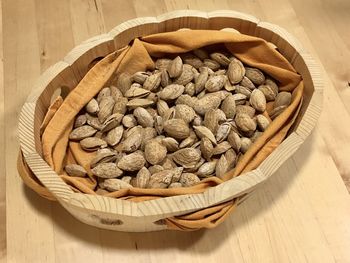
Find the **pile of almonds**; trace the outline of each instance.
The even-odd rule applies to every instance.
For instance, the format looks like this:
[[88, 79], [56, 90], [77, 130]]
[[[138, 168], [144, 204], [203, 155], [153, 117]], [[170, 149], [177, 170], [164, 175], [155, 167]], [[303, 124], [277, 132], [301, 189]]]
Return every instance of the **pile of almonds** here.
[[[120, 189], [133, 187], [144, 188], [172, 188], [192, 186], [204, 178], [215, 176], [221, 178], [228, 171], [234, 168], [238, 159], [267, 128], [272, 120], [278, 116], [291, 102], [291, 93], [279, 91], [277, 83], [258, 69], [244, 66], [241, 61], [225, 51], [209, 53], [204, 49], [197, 49], [190, 53], [181, 54], [173, 59], [167, 58], [154, 59], [156, 68], [153, 72], [138, 72], [131, 76], [125, 73], [121, 74], [112, 86], [103, 88], [85, 107], [76, 118], [74, 128], [69, 137], [70, 141], [79, 141], [81, 148], [86, 151], [98, 151], [90, 165], [91, 171], [99, 180], [97, 192], [116, 191]], [[85, 177], [87, 173], [83, 167], [76, 164], [70, 164], [64, 167], [68, 175]], [[269, 118], [265, 111], [267, 101], [274, 104]]]

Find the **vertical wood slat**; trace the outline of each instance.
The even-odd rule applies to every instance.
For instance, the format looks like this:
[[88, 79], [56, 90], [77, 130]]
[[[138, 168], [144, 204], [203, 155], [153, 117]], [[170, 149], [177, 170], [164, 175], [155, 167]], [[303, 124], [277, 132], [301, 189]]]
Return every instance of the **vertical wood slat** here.
[[[43, 184], [59, 198], [62, 205], [76, 217], [86, 223], [103, 228], [124, 231], [150, 231], [164, 229], [164, 226], [154, 225], [154, 221], [169, 216], [179, 215], [224, 202], [233, 198], [239, 197], [251, 192], [277, 169], [288, 158], [296, 151], [310, 133], [315, 124], [319, 114], [322, 102], [322, 82], [317, 66], [298, 41], [283, 29], [269, 23], [261, 22], [256, 18], [242, 13], [224, 10], [207, 13], [198, 11], [185, 10], [168, 13], [157, 17], [138, 18], [121, 24], [106, 34], [89, 39], [73, 49], [64, 59], [45, 72], [39, 80], [38, 89], [32, 93], [22, 111], [19, 128], [20, 132], [21, 146], [29, 166]], [[52, 170], [37, 153], [35, 145], [38, 141], [38, 127], [48, 106], [48, 100], [63, 81], [72, 89], [87, 72], [87, 65], [96, 58], [107, 54], [126, 45], [134, 38], [150, 34], [181, 29], [182, 28], [198, 29], [203, 28], [213, 29], [234, 28], [243, 33], [259, 36], [276, 45], [279, 49], [303, 76], [306, 88], [306, 95], [310, 97], [309, 101], [304, 102], [303, 115], [294, 132], [284, 140], [266, 160], [255, 170], [235, 178], [216, 187], [211, 188], [201, 194], [177, 196], [158, 199], [139, 203], [98, 196], [79, 194], [74, 193]], [[124, 224], [105, 223], [121, 220]]]
[[303, 104], [300, 111], [301, 113], [297, 118], [294, 125], [296, 133], [300, 136], [305, 140], [309, 136], [319, 117], [321, 113], [322, 109], [323, 101], [323, 97], [324, 81], [319, 67], [315, 60], [310, 56], [311, 55], [303, 50], [297, 53], [298, 54], [292, 64], [303, 77], [304, 84], [305, 88], [304, 91]]
[[208, 17], [207, 13], [201, 11], [191, 10], [182, 10], [180, 11], [175, 11], [167, 13], [157, 16], [157, 20], [158, 20], [161, 32], [166, 32], [175, 31], [182, 28], [199, 29], [208, 29]]
[[303, 48], [300, 42], [283, 28], [273, 24], [265, 22], [259, 22], [256, 29], [255, 35], [275, 44], [279, 49], [279, 50], [288, 61], [293, 62], [297, 53], [303, 50]]
[[112, 29], [108, 34], [112, 37], [114, 41], [115, 49], [119, 49], [129, 44], [130, 41], [135, 38], [160, 32], [159, 21], [154, 17], [145, 17], [141, 18], [138, 18], [130, 20], [120, 24]]
[[322, 104], [319, 102], [323, 100], [323, 92], [318, 89], [319, 90], [315, 90], [314, 94], [313, 94], [310, 102], [309, 105], [305, 111], [304, 116], [299, 118], [298, 122], [296, 124], [298, 125], [295, 131], [303, 140], [304, 141], [311, 133], [313, 129], [316, 125], [317, 121], [321, 114], [322, 110]]
[[62, 180], [42, 158], [39, 154], [35, 153], [31, 153], [25, 156], [26, 162], [32, 171], [44, 186], [50, 190], [60, 202], [64, 202], [69, 200], [70, 196], [74, 193], [72, 189]]
[[88, 70], [88, 66], [95, 58], [103, 57], [112, 52], [115, 51], [115, 46], [113, 40], [109, 34], [105, 34], [88, 39], [78, 46], [74, 48], [67, 54], [63, 60], [64, 61], [69, 64], [75, 74], [76, 78], [80, 81], [84, 77]]
[[289, 157], [293, 155], [303, 142], [304, 141], [297, 133], [293, 132], [287, 138], [260, 164], [259, 168], [262, 172], [267, 177], [273, 174]]
[[254, 35], [258, 22], [259, 24], [259, 19], [251, 15], [246, 14], [230, 10], [219, 10], [208, 13], [209, 23], [209, 29], [219, 30], [226, 27], [230, 27], [235, 29], [244, 34]]
[[35, 116], [34, 114], [36, 105], [35, 103], [31, 103], [27, 102], [23, 105], [19, 119], [19, 126], [18, 130], [21, 149], [25, 159], [29, 154], [34, 153], [36, 152], [35, 141], [34, 129], [35, 119], [34, 121]]

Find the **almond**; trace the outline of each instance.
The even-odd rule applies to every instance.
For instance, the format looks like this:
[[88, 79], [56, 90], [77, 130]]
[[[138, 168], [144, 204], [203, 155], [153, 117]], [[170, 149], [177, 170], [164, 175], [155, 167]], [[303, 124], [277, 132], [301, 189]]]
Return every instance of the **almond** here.
[[182, 72], [183, 68], [183, 63], [181, 57], [177, 56], [175, 59], [170, 62], [167, 68], [168, 73], [171, 78], [175, 78], [180, 76]]
[[167, 120], [164, 124], [164, 129], [167, 134], [171, 137], [175, 138], [176, 139], [182, 139], [187, 138], [190, 134], [190, 130], [188, 126], [184, 120], [180, 119], [169, 119], [171, 120]]
[[167, 148], [159, 142], [155, 140], [151, 140], [145, 144], [145, 157], [148, 162], [153, 165], [158, 164], [163, 161], [166, 156], [167, 152]]
[[228, 78], [232, 84], [237, 84], [242, 80], [244, 75], [245, 75], [245, 69], [243, 65], [239, 60], [235, 59], [234, 59], [229, 63], [227, 74]]
[[265, 80], [265, 76], [264, 75], [259, 69], [255, 68], [246, 67], [245, 70], [245, 76], [253, 82], [254, 84], [259, 85], [263, 84]]
[[252, 107], [256, 109], [256, 110], [260, 112], [264, 112], [266, 109], [266, 100], [265, 96], [262, 91], [258, 90], [260, 89], [256, 89], [252, 91], [250, 98], [250, 100], [249, 100]]
[[137, 171], [139, 170], [145, 165], [146, 161], [143, 155], [139, 152], [135, 152], [130, 154], [129, 154], [122, 157], [119, 161], [117, 165], [121, 170], [126, 171]]
[[84, 177], [85, 177], [87, 173], [85, 169], [81, 166], [77, 164], [69, 164], [65, 166], [65, 170], [69, 176]]

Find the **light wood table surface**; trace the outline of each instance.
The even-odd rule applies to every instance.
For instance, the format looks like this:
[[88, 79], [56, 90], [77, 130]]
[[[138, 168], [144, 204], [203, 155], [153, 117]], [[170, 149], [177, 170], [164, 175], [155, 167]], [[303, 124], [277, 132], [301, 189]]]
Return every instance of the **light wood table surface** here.
[[[219, 0], [193, 1], [171, 0], [167, 1], [149, 0], [114, 1], [108, 0], [3, 0], [1, 5], [2, 15], [0, 76], [4, 79], [4, 85], [0, 87], [0, 147], [1, 151], [0, 166], [0, 262], [72, 262], [239, 262], [350, 262], [350, 198], [346, 186], [350, 187], [350, 31], [350, 0], [273, 0], [223, 1]], [[60, 59], [76, 45], [93, 36], [106, 32], [123, 21], [140, 16], [154, 16], [176, 9], [199, 9], [205, 11], [220, 9], [232, 9], [254, 15], [262, 20], [280, 25], [296, 36], [321, 64], [325, 79], [324, 110], [316, 129], [295, 155], [282, 166], [268, 182], [261, 187], [225, 222], [215, 229], [187, 233], [179, 232], [124, 233], [101, 230], [83, 224], [73, 218], [58, 204], [45, 200], [24, 186], [16, 171], [16, 159], [18, 151], [17, 126], [19, 112], [35, 81], [44, 70]]]

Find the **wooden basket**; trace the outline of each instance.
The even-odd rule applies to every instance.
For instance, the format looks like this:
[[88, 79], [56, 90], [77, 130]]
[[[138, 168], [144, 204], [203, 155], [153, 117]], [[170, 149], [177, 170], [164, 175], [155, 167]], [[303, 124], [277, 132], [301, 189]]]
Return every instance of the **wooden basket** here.
[[[40, 77], [22, 109], [19, 122], [19, 133], [21, 149], [28, 166], [42, 183], [74, 217], [86, 223], [97, 227], [114, 230], [135, 232], [152, 231], [166, 229], [166, 225], [158, 224], [162, 219], [195, 211], [236, 198], [241, 202], [261, 183], [274, 173], [299, 147], [303, 143], [314, 127], [321, 111], [323, 83], [317, 66], [311, 57], [294, 37], [278, 26], [265, 22], [261, 22], [253, 16], [233, 11], [216, 11], [207, 13], [198, 11], [186, 10], [167, 13], [157, 17], [146, 17], [133, 19], [121, 24], [113, 29], [108, 33], [91, 38], [75, 48], [63, 59], [45, 71]], [[183, 28], [220, 30], [225, 29], [236, 29], [242, 33], [262, 38], [274, 44], [302, 76], [305, 86], [303, 105], [298, 118], [289, 135], [263, 162], [257, 169], [239, 176], [199, 194], [175, 196], [137, 203], [125, 200], [77, 193], [73, 192], [42, 158], [42, 153], [39, 129], [54, 94], [68, 92], [75, 87], [88, 71], [88, 65], [97, 58], [102, 57], [128, 44], [134, 38], [156, 33], [179, 30]]]

